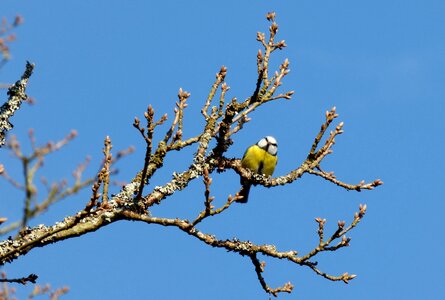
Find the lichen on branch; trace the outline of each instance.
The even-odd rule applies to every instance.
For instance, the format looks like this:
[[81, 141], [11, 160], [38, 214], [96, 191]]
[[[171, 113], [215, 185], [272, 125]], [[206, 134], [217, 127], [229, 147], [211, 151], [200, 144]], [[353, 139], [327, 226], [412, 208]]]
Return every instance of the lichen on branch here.
[[13, 124], [9, 120], [14, 114], [21, 106], [22, 102], [28, 98], [26, 94], [26, 89], [29, 79], [33, 72], [34, 64], [27, 62], [25, 70], [20, 80], [19, 80], [13, 85], [9, 88], [7, 93], [8, 99], [0, 108], [0, 147], [5, 144], [6, 132], [13, 128]]

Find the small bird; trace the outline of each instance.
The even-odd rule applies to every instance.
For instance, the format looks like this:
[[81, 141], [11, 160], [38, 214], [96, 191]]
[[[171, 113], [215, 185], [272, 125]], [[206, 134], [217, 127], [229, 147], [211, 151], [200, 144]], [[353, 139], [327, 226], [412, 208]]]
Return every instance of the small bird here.
[[[242, 167], [249, 169], [253, 172], [257, 174], [262, 174], [270, 176], [273, 174], [275, 167], [277, 163], [277, 142], [275, 138], [271, 136], [266, 136], [260, 140], [254, 145], [250, 146], [245, 152], [241, 162]], [[252, 184], [244, 178], [241, 178], [241, 189], [238, 193], [238, 195], [243, 197], [236, 201], [242, 203], [247, 203], [248, 199], [248, 195]]]

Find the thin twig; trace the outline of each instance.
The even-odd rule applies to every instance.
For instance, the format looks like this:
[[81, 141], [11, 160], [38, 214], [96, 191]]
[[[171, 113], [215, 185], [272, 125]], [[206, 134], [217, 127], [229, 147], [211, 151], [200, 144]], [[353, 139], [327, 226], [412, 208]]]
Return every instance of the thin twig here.
[[249, 256], [250, 257], [252, 262], [255, 267], [255, 271], [257, 275], [259, 281], [261, 285], [265, 292], [271, 294], [275, 297], [277, 297], [279, 292], [280, 293], [282, 292], [291, 293], [294, 287], [290, 282], [285, 283], [283, 286], [275, 288], [275, 289], [271, 288], [266, 282], [262, 274], [264, 271], [265, 263], [258, 260], [256, 253]]
[[23, 285], [26, 285], [28, 282], [35, 283], [38, 278], [38, 276], [34, 274], [31, 274], [26, 277], [19, 278], [13, 279], [4, 278], [0, 278], [0, 282], [17, 283], [19, 283]]

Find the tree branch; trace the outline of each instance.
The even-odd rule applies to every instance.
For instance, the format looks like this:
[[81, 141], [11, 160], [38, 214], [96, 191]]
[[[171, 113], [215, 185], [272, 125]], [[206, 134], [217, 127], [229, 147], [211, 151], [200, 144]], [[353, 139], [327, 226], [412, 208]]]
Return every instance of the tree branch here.
[[[233, 143], [232, 137], [251, 119], [247, 116], [260, 106], [268, 102], [280, 99], [290, 99], [293, 91], [278, 94], [278, 90], [289, 71], [289, 62], [287, 58], [274, 73], [269, 70], [270, 55], [275, 51], [283, 49], [286, 45], [284, 41], [275, 42], [278, 29], [273, 12], [266, 16], [271, 23], [267, 40], [264, 33], [257, 33], [257, 39], [264, 48], [264, 56], [260, 50], [257, 55], [257, 80], [253, 95], [240, 102], [234, 97], [226, 102], [227, 94], [230, 88], [225, 81], [227, 68], [221, 67], [200, 112], [206, 121], [199, 133], [187, 138], [183, 131], [183, 118], [190, 94], [180, 88], [172, 122], [166, 129], [166, 133], [157, 145], [153, 142], [154, 131], [165, 124], [168, 115], [164, 115], [156, 122], [154, 118], [155, 112], [150, 105], [144, 115], [147, 124], [144, 128], [136, 117], [133, 125], [138, 131], [145, 142], [145, 157], [143, 166], [130, 183], [125, 185], [116, 195], [108, 196], [110, 167], [113, 161], [111, 141], [107, 136], [104, 145], [104, 162], [92, 187], [92, 194], [85, 207], [76, 214], [50, 226], [41, 225], [31, 228], [24, 226], [17, 236], [0, 242], [0, 265], [11, 262], [35, 248], [77, 237], [97, 230], [112, 223], [124, 220], [174, 227], [209, 246], [223, 249], [250, 258], [262, 288], [268, 293], [275, 296], [282, 292], [290, 293], [294, 287], [290, 282], [276, 288], [270, 288], [263, 275], [265, 264], [258, 259], [259, 255], [286, 261], [302, 267], [307, 267], [316, 274], [333, 281], [342, 281], [346, 283], [356, 276], [345, 273], [335, 276], [322, 271], [314, 260], [320, 252], [332, 252], [348, 246], [351, 239], [345, 235], [356, 227], [366, 213], [366, 204], [360, 206], [351, 223], [347, 227], [345, 221], [338, 221], [337, 228], [330, 236], [325, 233], [325, 219], [315, 218], [318, 225], [318, 244], [305, 254], [301, 255], [295, 250], [279, 251], [275, 245], [266, 244], [260, 245], [250, 241], [241, 241], [236, 238], [229, 239], [219, 238], [212, 234], [201, 231], [198, 227], [206, 218], [226, 212], [238, 197], [229, 195], [222, 206], [215, 208], [211, 188], [214, 178], [213, 174], [231, 169], [248, 181], [268, 187], [289, 184], [297, 180], [306, 173], [318, 176], [348, 190], [371, 189], [384, 183], [378, 179], [370, 183], [349, 184], [336, 179], [333, 174], [322, 171], [320, 165], [324, 158], [331, 153], [336, 137], [343, 133], [343, 122], [338, 123], [334, 129], [328, 133], [328, 129], [338, 116], [335, 107], [326, 113], [325, 120], [316, 136], [307, 156], [301, 164], [287, 174], [274, 178], [254, 173], [242, 167], [239, 159], [225, 157], [224, 155]], [[196, 212], [196, 218], [192, 221], [180, 218], [167, 218], [151, 215], [148, 210], [152, 205], [159, 204], [169, 196], [186, 188], [191, 181], [202, 176], [204, 186], [203, 210]], [[153, 176], [163, 165], [169, 151], [178, 151], [193, 144], [197, 149], [188, 167], [180, 172], [173, 172], [172, 179], [160, 186], [151, 186], [150, 181]], [[32, 169], [29, 165], [30, 159], [26, 158], [25, 177], [31, 179], [23, 185], [29, 199], [33, 196], [32, 175], [39, 167], [37, 162]], [[21, 79], [26, 81], [10, 89], [10, 96], [14, 94], [19, 100], [25, 98], [24, 89], [32, 69]], [[38, 158], [61, 147], [60, 143], [46, 149], [36, 148], [32, 139], [33, 149], [37, 153], [34, 158]], [[13, 142], [10, 147], [18, 158], [24, 158], [19, 144]], [[32, 209], [28, 204], [24, 215], [31, 216]], [[100, 191], [102, 186], [102, 203], [98, 202], [101, 196]]]
[[7, 93], [9, 97], [7, 101], [0, 107], [0, 147], [5, 144], [5, 140], [6, 132], [12, 129], [13, 127], [9, 120], [20, 107], [22, 102], [28, 98], [26, 94], [26, 87], [28, 83], [29, 79], [32, 74], [35, 65], [28, 62], [27, 61], [25, 70], [20, 80], [16, 82], [13, 86], [9, 87], [8, 91]]
[[26, 277], [18, 278], [16, 279], [0, 278], [0, 282], [17, 283], [19, 283], [23, 285], [26, 285], [28, 282], [35, 283], [38, 278], [38, 276], [34, 274], [31, 274]]

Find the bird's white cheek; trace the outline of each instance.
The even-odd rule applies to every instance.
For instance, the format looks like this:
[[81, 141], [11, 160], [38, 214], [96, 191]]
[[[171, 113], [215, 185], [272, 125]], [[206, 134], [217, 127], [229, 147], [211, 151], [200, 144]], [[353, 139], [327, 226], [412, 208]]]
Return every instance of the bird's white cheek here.
[[260, 140], [257, 144], [260, 148], [264, 149], [267, 145], [267, 143], [266, 138], [265, 140], [264, 138]]
[[269, 145], [268, 152], [268, 153], [272, 155], [276, 155], [277, 153], [277, 146], [271, 145]]

